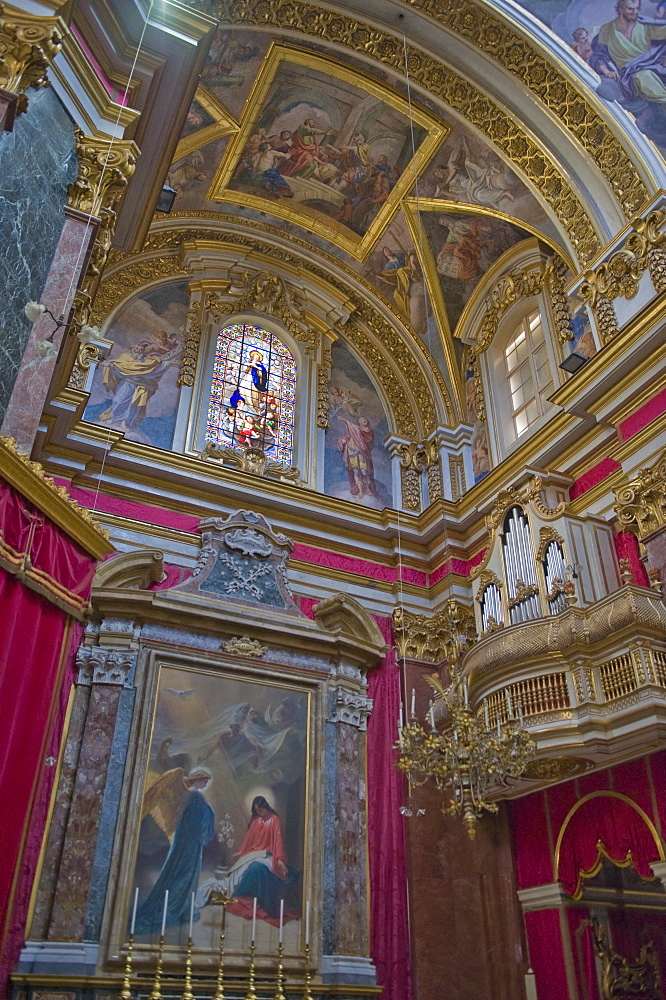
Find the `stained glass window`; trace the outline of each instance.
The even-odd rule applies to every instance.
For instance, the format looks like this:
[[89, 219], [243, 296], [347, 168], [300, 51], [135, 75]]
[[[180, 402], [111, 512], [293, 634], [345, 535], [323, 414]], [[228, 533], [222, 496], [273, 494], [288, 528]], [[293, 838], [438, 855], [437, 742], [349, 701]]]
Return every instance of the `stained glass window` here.
[[260, 328], [237, 323], [220, 331], [217, 338], [206, 432], [206, 440], [238, 449], [259, 448], [267, 455], [288, 464], [292, 462], [296, 376], [296, 363], [291, 353], [278, 337]]

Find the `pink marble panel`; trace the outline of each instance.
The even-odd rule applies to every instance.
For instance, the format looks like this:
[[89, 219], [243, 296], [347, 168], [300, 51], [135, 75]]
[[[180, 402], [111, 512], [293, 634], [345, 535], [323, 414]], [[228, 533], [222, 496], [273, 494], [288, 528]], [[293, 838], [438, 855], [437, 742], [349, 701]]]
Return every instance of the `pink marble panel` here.
[[[21, 450], [31, 452], [53, 375], [59, 358], [43, 346], [52, 336], [55, 324], [48, 315], [43, 315], [33, 326], [27, 343], [1, 428], [1, 433], [15, 439]], [[80, 213], [66, 212], [66, 219], [40, 300], [56, 316], [68, 314], [87, 259], [87, 252], [96, 234], [96, 223]], [[59, 354], [64, 332], [61, 328], [52, 337], [55, 350]]]

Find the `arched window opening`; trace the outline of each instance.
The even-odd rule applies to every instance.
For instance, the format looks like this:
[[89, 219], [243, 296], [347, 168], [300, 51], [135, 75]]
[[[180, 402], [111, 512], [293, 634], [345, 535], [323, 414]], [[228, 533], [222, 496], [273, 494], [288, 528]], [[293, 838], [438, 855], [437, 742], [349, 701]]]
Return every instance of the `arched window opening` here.
[[536, 564], [532, 547], [532, 542], [527, 517], [519, 506], [514, 506], [508, 512], [504, 521], [502, 540], [503, 557], [511, 624], [517, 623], [540, 617], [541, 613], [536, 573]]
[[516, 331], [505, 347], [504, 358], [510, 393], [512, 419], [516, 436], [522, 435], [543, 413], [542, 397], [552, 386], [552, 376], [545, 339], [545, 334], [540, 312], [537, 308], [522, 319]]
[[244, 324], [234, 324], [220, 331], [217, 336], [205, 440], [237, 449], [259, 449], [269, 456], [288, 464], [292, 464], [296, 381], [296, 365], [293, 355], [278, 337], [260, 328]]
[[564, 553], [561, 546], [555, 539], [548, 543], [544, 553], [543, 566], [550, 614], [558, 614], [565, 609], [567, 605], [565, 597], [565, 583], [566, 573]]
[[484, 589], [481, 601], [481, 609], [482, 629], [484, 633], [490, 628], [503, 624], [503, 615], [501, 593], [497, 584], [491, 583]]

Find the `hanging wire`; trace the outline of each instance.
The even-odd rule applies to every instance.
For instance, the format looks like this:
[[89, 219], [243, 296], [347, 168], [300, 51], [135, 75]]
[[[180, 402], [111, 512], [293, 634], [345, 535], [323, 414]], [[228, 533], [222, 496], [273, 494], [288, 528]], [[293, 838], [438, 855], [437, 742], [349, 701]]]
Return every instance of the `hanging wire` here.
[[[127, 82], [116, 120], [114, 133], [111, 138], [102, 169], [94, 194], [93, 205], [98, 197], [115, 140], [122, 113], [127, 101], [128, 95], [154, 4], [155, 0], [150, 0], [149, 6]], [[88, 232], [91, 225], [91, 216], [89, 216], [86, 224], [80, 249], [73, 269], [69, 287], [65, 300], [66, 304], [70, 298], [79, 266], [87, 241]], [[113, 428], [109, 427], [96, 487], [92, 511], [96, 512], [100, 490], [111, 439]]]
[[415, 161], [416, 157], [416, 149], [410, 76], [408, 66], [408, 54], [405, 30], [403, 26], [403, 54], [411, 135], [412, 155], [411, 163], [414, 186], [414, 194], [416, 205], [417, 228], [418, 234], [418, 248], [420, 252], [420, 265], [422, 269], [422, 279], [425, 310], [425, 336], [430, 355], [434, 358], [432, 343], [432, 336], [429, 319], [431, 315], [434, 320], [435, 315], [429, 293], [425, 267], [426, 255], [424, 247], [424, 231], [421, 215], [419, 187]]

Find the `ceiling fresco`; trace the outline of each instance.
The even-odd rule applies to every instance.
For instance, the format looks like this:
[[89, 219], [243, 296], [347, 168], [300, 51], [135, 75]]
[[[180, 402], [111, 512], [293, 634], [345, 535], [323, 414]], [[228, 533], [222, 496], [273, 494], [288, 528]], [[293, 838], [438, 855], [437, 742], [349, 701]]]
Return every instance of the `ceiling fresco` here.
[[411, 118], [408, 106], [399, 95], [322, 57], [276, 45], [270, 49], [245, 113], [209, 190], [209, 198], [269, 209], [274, 214], [297, 220], [346, 248], [362, 258], [395, 211], [401, 199], [447, 132], [426, 114], [413, 108]]
[[552, 214], [490, 141], [452, 112], [436, 105], [427, 95], [408, 93], [403, 82], [382, 68], [369, 75], [366, 66], [348, 54], [326, 55], [322, 46], [308, 38], [299, 46], [276, 43], [269, 32], [226, 28], [216, 33], [167, 178], [176, 193], [173, 218], [236, 216], [295, 237], [336, 258], [365, 281], [423, 345], [446, 382], [460, 378], [461, 351], [457, 325], [484, 274], [509, 249], [536, 235], [568, 257], [568, 245]]
[[589, 80], [588, 67], [598, 75], [597, 94], [608, 103], [617, 102], [633, 116], [639, 128], [666, 154], [666, 4], [661, 0], [579, 0], [518, 0], [519, 4], [550, 28], [569, 48], [581, 79], [587, 85]]

